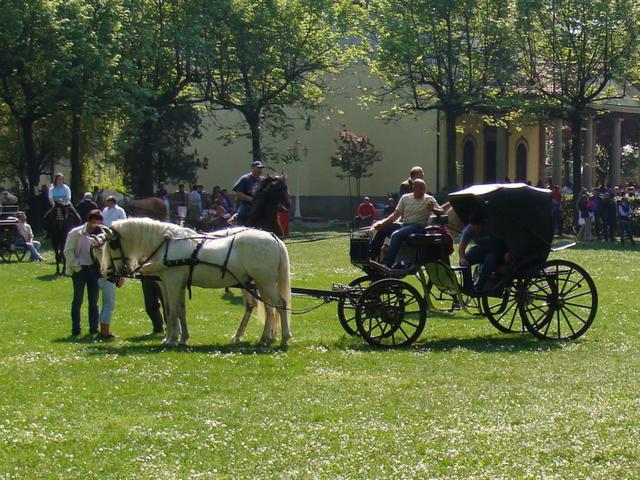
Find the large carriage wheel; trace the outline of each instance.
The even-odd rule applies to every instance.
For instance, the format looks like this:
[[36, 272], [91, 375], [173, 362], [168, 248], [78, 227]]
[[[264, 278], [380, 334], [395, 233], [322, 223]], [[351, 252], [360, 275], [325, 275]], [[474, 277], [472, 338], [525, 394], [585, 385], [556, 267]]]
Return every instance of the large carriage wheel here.
[[384, 279], [374, 283], [364, 291], [356, 306], [356, 323], [359, 334], [370, 344], [374, 346], [397, 347], [409, 345], [419, 338], [426, 324], [426, 305], [418, 290], [405, 281], [394, 279]]
[[371, 277], [367, 275], [356, 278], [349, 283], [349, 287], [354, 287], [352, 294], [338, 301], [337, 312], [340, 323], [347, 334], [353, 336], [357, 336], [358, 334], [356, 322], [356, 306], [361, 293], [372, 283]]
[[587, 331], [594, 319], [597, 311], [598, 299], [596, 287], [592, 279], [584, 269], [575, 263], [563, 260], [552, 260], [545, 263], [544, 268], [525, 279], [519, 306], [520, 313], [524, 324], [529, 331], [536, 336], [543, 339], [574, 339], [579, 337]]
[[16, 255], [17, 260], [21, 262], [25, 257], [27, 253], [27, 251], [25, 247], [19, 247], [14, 251], [15, 257]]
[[4, 262], [9, 262], [11, 257], [12, 250], [11, 249], [11, 238], [10, 233], [6, 232], [4, 233], [0, 233], [0, 259]]
[[21, 262], [27, 254], [27, 250], [26, 245], [24, 240], [18, 232], [14, 230], [13, 234], [12, 247], [13, 252], [16, 256], [17, 260]]
[[518, 295], [520, 284], [516, 283], [506, 288], [501, 297], [490, 297], [488, 296], [482, 297], [482, 309], [483, 313], [494, 327], [503, 333], [522, 332], [526, 331], [525, 327], [519, 315], [518, 302]]

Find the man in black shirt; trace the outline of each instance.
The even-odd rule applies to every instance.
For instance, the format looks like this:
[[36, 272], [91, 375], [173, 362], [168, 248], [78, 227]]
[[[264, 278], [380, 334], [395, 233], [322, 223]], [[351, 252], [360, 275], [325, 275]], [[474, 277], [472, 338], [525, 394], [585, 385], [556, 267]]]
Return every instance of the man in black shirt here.
[[83, 223], [87, 221], [87, 217], [90, 211], [98, 209], [97, 204], [93, 200], [93, 196], [91, 192], [85, 192], [83, 199], [76, 205], [76, 209]]

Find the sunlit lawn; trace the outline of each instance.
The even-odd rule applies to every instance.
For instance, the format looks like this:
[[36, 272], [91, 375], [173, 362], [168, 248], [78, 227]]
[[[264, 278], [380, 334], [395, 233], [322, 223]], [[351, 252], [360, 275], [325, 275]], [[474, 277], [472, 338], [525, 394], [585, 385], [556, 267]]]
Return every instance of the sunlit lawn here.
[[[194, 289], [194, 298], [187, 305], [192, 338], [188, 349], [163, 349], [158, 338], [144, 336], [152, 329], [143, 310], [140, 285], [132, 281], [119, 290], [113, 328], [119, 339], [105, 344], [88, 337], [70, 340], [70, 279], [52, 277], [53, 264], [2, 264], [0, 272], [0, 478], [331, 478], [638, 478], [640, 474], [640, 321], [640, 250], [589, 246], [553, 254], [582, 264], [596, 280], [600, 296], [600, 310], [592, 328], [578, 341], [558, 344], [538, 341], [527, 335], [498, 333], [485, 319], [467, 319], [463, 313], [430, 315], [423, 335], [414, 347], [397, 351], [372, 350], [358, 339], [345, 336], [337, 320], [335, 303], [293, 319], [294, 340], [288, 351], [255, 348], [261, 327], [253, 322], [246, 342], [235, 346], [229, 341], [242, 315], [240, 297], [227, 298], [219, 291]], [[349, 264], [346, 237], [320, 242], [289, 245], [295, 286], [322, 288], [354, 279], [360, 272]], [[312, 306], [314, 301], [296, 300], [294, 307]]]

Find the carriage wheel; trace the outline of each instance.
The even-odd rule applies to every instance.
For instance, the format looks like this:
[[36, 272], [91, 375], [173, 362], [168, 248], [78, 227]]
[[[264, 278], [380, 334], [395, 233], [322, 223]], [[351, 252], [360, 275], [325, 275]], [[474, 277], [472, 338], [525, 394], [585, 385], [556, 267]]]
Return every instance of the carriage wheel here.
[[9, 262], [11, 257], [11, 245], [10, 236], [6, 233], [1, 235], [0, 236], [0, 259], [4, 262]]
[[27, 251], [26, 249], [22, 247], [19, 247], [15, 249], [14, 253], [18, 261], [21, 262], [25, 257], [27, 253]]
[[367, 275], [352, 280], [348, 285], [351, 287], [359, 287], [353, 290], [353, 294], [341, 299], [338, 301], [337, 312], [340, 323], [347, 334], [354, 336], [358, 336], [356, 321], [356, 306], [361, 293], [372, 283], [371, 277]]
[[598, 301], [597, 289], [590, 275], [579, 265], [563, 260], [551, 260], [546, 263], [543, 269], [529, 276], [525, 281], [520, 301], [519, 308], [523, 323], [530, 332], [541, 339], [574, 339], [579, 337], [587, 331], [594, 319], [597, 311]]
[[517, 283], [505, 289], [504, 295], [498, 298], [486, 296], [482, 298], [482, 312], [496, 329], [504, 333], [525, 332], [525, 327], [519, 315], [518, 302], [518, 291], [520, 287]]
[[374, 283], [364, 291], [356, 305], [356, 323], [359, 334], [372, 346], [397, 347], [409, 345], [419, 338], [426, 324], [426, 307], [425, 302], [416, 288], [406, 282], [396, 279], [384, 279]]

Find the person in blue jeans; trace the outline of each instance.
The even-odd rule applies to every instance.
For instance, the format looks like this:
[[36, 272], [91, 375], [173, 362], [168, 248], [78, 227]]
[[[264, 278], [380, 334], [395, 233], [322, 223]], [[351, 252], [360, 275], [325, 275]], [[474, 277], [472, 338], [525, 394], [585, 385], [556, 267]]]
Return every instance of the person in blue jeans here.
[[[441, 214], [445, 211], [440, 207], [433, 196], [426, 194], [426, 183], [420, 179], [414, 179], [412, 185], [412, 192], [402, 196], [394, 212], [384, 219], [374, 223], [373, 227], [377, 232], [370, 245], [370, 258], [375, 261], [379, 256], [386, 237], [390, 237], [390, 243], [381, 262], [386, 266], [392, 267], [402, 243], [412, 234], [420, 232], [427, 226], [432, 213]], [[395, 223], [402, 217], [403, 223]]]
[[[469, 219], [469, 223], [463, 230], [458, 252], [460, 265], [470, 267], [477, 264], [481, 265], [478, 277], [472, 286], [470, 269], [465, 269], [464, 276], [464, 287], [468, 289], [472, 288], [478, 291], [484, 290], [486, 281], [490, 274], [495, 271], [498, 266], [510, 260], [510, 255], [505, 244], [490, 234], [486, 229], [482, 215], [478, 213], [472, 213]], [[467, 248], [472, 241], [475, 245], [467, 250]]]

